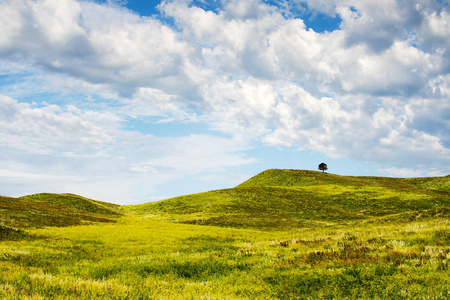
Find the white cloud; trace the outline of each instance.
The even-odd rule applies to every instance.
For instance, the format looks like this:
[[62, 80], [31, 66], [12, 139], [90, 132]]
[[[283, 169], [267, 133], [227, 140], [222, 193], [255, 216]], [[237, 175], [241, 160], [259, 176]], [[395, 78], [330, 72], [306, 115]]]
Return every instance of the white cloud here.
[[419, 93], [425, 94], [425, 88], [427, 84], [427, 79], [429, 75], [436, 68], [436, 64], [433, 64], [433, 56], [408, 45], [406, 42], [394, 42], [391, 48], [379, 55], [371, 54], [360, 48], [358, 59], [347, 62], [343, 67], [343, 71], [339, 79], [345, 92], [356, 93], [362, 93], [374, 95], [387, 95], [410, 96]]
[[189, 113], [189, 109], [177, 95], [171, 94], [166, 94], [163, 90], [141, 87], [133, 95], [131, 99], [127, 100], [124, 109], [124, 114], [135, 118], [151, 116], [162, 118], [168, 118], [168, 120], [183, 120], [196, 118], [194, 113]]
[[420, 168], [415, 169], [407, 168], [396, 168], [380, 169], [380, 173], [389, 176], [405, 178], [418, 177], [430, 177], [445, 176], [449, 174], [447, 173], [446, 173], [439, 169], [429, 169], [429, 168], [425, 166]]
[[60, 45], [66, 43], [72, 39], [85, 34], [85, 30], [80, 26], [79, 21], [81, 10], [79, 3], [72, 1], [45, 0], [33, 3], [31, 8], [32, 12], [31, 12], [35, 22], [33, 26], [37, 32], [41, 33], [52, 45]]
[[35, 65], [53, 72], [68, 74], [94, 84], [103, 83], [121, 94], [130, 95], [140, 86], [151, 86], [177, 89], [180, 80], [188, 80], [182, 69], [184, 57], [190, 51], [188, 45], [177, 38], [176, 32], [152, 18], [142, 19], [138, 16], [116, 6], [108, 7], [89, 2], [41, 0], [42, 1], [8, 1], [4, 4], [0, 13], [0, 19], [13, 20], [12, 24], [5, 26], [5, 31], [0, 48], [0, 53], [12, 59], [31, 58]]
[[113, 140], [111, 136], [104, 132], [104, 130], [100, 127], [111, 122], [107, 116], [101, 116], [94, 112], [81, 112], [73, 107], [69, 106], [64, 110], [54, 104], [39, 108], [33, 108], [29, 104], [19, 103], [13, 99], [0, 95], [0, 135], [2, 142], [10, 147], [33, 153], [52, 153], [56, 149], [63, 147], [72, 147], [75, 149], [82, 149], [90, 151], [93, 149], [100, 149], [110, 144]]
[[275, 9], [268, 5], [263, 5], [260, 1], [256, 0], [242, 1], [236, 0], [232, 0], [224, 3], [224, 10], [225, 14], [228, 19], [238, 19], [242, 20], [255, 19], [259, 19], [263, 18], [272, 13]]
[[17, 171], [13, 171], [9, 169], [5, 169], [1, 170], [0, 168], [0, 177], [1, 177], [5, 178], [2, 180], [11, 181], [18, 181], [16, 180], [25, 181], [31, 180], [46, 181], [50, 181], [69, 180], [73, 181], [74, 180], [79, 180], [80, 178], [73, 176], [50, 175], [43, 174], [39, 173], [34, 173]]
[[429, 81], [429, 88], [432, 95], [437, 95], [438, 97], [440, 96], [445, 98], [450, 96], [450, 74], [446, 74], [448, 75], [440, 75], [434, 78]]
[[440, 38], [446, 40], [448, 37], [450, 33], [450, 18], [449, 14], [445, 11], [440, 11], [442, 12], [432, 12], [431, 14], [427, 14], [426, 17], [427, 24], [432, 33], [435, 37]]
[[250, 149], [250, 145], [234, 139], [203, 134], [177, 137], [160, 137], [121, 129], [123, 119], [107, 110], [95, 112], [78, 108], [72, 105], [63, 108], [56, 105], [33, 107], [29, 104], [20, 102], [5, 96], [0, 96], [0, 166], [0, 181], [9, 183], [1, 189], [0, 194], [17, 195], [14, 189], [25, 186], [29, 192], [60, 192], [77, 191], [89, 197], [112, 202], [137, 201], [143, 202], [154, 192], [156, 187], [172, 180], [194, 176], [204, 180], [213, 172], [218, 176], [229, 168], [256, 162], [253, 158], [244, 156], [243, 151]]
[[287, 146], [298, 145], [305, 148], [324, 152], [333, 157], [351, 157], [366, 161], [383, 161], [390, 165], [426, 164], [434, 168], [449, 160], [447, 129], [450, 124], [448, 117], [448, 105], [442, 100], [422, 100], [410, 101], [406, 105], [404, 100], [390, 97], [375, 98], [352, 96], [331, 98], [327, 97], [317, 98], [295, 84], [277, 83], [250, 78], [249, 80], [211, 86], [211, 90], [207, 94], [214, 109], [211, 113], [214, 128], [248, 138], [261, 139], [268, 144], [276, 146]]
[[[392, 44], [396, 39], [401, 38], [407, 33], [403, 22], [405, 22], [403, 13], [406, 9], [396, 1], [388, 0], [381, 1], [351, 1], [351, 7], [347, 6], [340, 6], [336, 9], [343, 20], [341, 26], [346, 34], [346, 41], [348, 45], [352, 45], [362, 43], [367, 45], [369, 49], [378, 52], [383, 51], [390, 48]], [[409, 8], [410, 4], [405, 6]]]
[[[79, 188], [91, 180], [106, 188], [115, 185], [124, 191], [136, 194], [137, 187], [149, 192], [156, 186], [175, 178], [212, 176], [208, 169], [215, 169], [222, 176], [227, 168], [254, 163], [255, 159], [244, 155], [253, 143], [300, 148], [326, 153], [333, 157], [343, 157], [379, 163], [400, 175], [405, 167], [427, 174], [441, 168], [448, 173], [450, 141], [450, 111], [448, 100], [450, 93], [449, 24], [450, 20], [448, 8], [436, 1], [420, 0], [413, 3], [406, 0], [287, 1], [281, 9], [257, 0], [224, 1], [216, 11], [205, 11], [189, 1], [164, 1], [159, 7], [166, 21], [161, 21], [154, 17], [141, 17], [115, 3], [102, 5], [91, 1], [59, 0], [8, 0], [0, 2], [0, 73], [11, 79], [0, 87], [0, 146], [7, 152], [1, 158], [3, 162], [14, 160], [24, 163], [11, 166], [11, 172], [55, 176], [77, 173], [83, 178], [75, 183]], [[180, 123], [195, 122], [205, 128], [219, 131], [232, 138], [212, 136], [202, 133], [170, 138], [127, 130], [127, 119]], [[307, 2], [311, 14], [321, 12], [343, 19], [340, 28], [331, 32], [319, 33], [307, 28], [303, 20], [291, 14], [283, 14], [290, 5], [298, 7]], [[37, 156], [49, 164], [47, 171], [38, 171], [43, 164], [32, 162]]]
[[133, 170], [156, 172], [160, 169], [163, 170], [172, 170], [186, 174], [197, 174], [203, 172], [208, 172], [234, 166], [239, 166], [255, 162], [255, 159], [244, 157], [238, 153], [250, 148], [240, 141], [232, 140], [225, 138], [202, 135], [191, 135], [186, 137], [164, 139], [167, 143], [166, 152], [162, 157], [158, 157], [147, 160], [137, 166], [133, 166]]

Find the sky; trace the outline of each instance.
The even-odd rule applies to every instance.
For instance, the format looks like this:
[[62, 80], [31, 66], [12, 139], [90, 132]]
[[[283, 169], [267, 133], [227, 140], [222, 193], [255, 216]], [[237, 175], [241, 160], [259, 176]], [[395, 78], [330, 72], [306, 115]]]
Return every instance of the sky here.
[[450, 7], [447, 0], [196, 0], [145, 1], [141, 0], [0, 0], [0, 195], [15, 197], [41, 192], [72, 193], [99, 200], [122, 204], [137, 204], [188, 194], [233, 187], [266, 169], [273, 168], [316, 170], [321, 162], [328, 164], [328, 172], [341, 175], [410, 177], [443, 176], [450, 173]]

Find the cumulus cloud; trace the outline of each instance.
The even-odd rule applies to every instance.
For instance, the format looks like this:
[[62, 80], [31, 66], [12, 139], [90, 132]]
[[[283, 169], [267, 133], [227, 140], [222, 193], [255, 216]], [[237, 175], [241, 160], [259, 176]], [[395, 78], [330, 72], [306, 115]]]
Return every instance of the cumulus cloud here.
[[103, 115], [93, 112], [82, 112], [71, 106], [63, 109], [55, 105], [50, 105], [39, 108], [34, 108], [28, 104], [24, 103], [19, 103], [15, 100], [5, 96], [0, 95], [0, 134], [2, 142], [12, 148], [18, 149], [34, 153], [44, 153], [49, 154], [62, 147], [71, 147], [75, 149], [83, 149], [88, 151], [101, 149], [112, 143], [113, 139], [102, 128], [115, 121], [114, 117], [110, 120], [107, 115]]
[[[266, 14], [265, 24], [271, 24], [266, 20], [275, 20], [276, 26], [258, 26], [251, 19], [241, 24], [239, 31], [254, 30], [257, 43], [251, 38], [241, 47], [239, 37], [234, 38], [225, 31], [207, 27], [217, 33], [206, 35], [197, 32], [201, 26], [194, 26], [200, 18], [191, 21], [178, 13], [173, 15], [188, 24], [182, 28], [189, 33], [191, 26], [196, 28], [195, 37], [215, 37], [209, 40], [218, 45], [203, 52], [206, 58], [231, 67], [218, 68], [235, 77], [219, 80], [205, 88], [205, 98], [212, 108], [213, 126], [225, 131], [256, 136], [273, 145], [298, 145], [337, 156], [342, 155], [365, 160], [370, 160], [400, 165], [426, 163], [438, 166], [448, 161], [448, 139], [444, 133], [450, 121], [443, 113], [437, 115], [429, 111], [423, 120], [420, 116], [425, 107], [413, 103], [426, 103], [435, 111], [447, 111], [445, 97], [439, 97], [438, 93], [446, 92], [446, 72], [442, 68], [446, 63], [446, 50], [418, 45], [417, 41], [432, 37], [440, 41], [440, 45], [446, 45], [440, 30], [423, 29], [431, 23], [430, 18], [441, 25], [445, 22], [446, 12], [442, 6], [439, 13], [431, 11], [439, 8], [433, 3], [425, 1], [415, 6], [399, 1], [387, 1], [382, 5], [373, 1], [348, 1], [334, 7], [343, 20], [340, 30], [321, 34], [306, 29], [301, 19], [283, 19], [272, 11]], [[255, 72], [248, 71], [249, 64], [239, 63], [239, 56], [247, 46], [252, 46], [253, 56], [258, 58], [259, 65]], [[220, 29], [232, 23], [222, 17], [226, 12], [226, 6], [223, 13], [214, 14], [197, 9], [196, 13], [225, 22]]]
[[[177, 176], [204, 176], [209, 167], [222, 171], [229, 167], [255, 163], [254, 159], [244, 153], [255, 144], [314, 150], [328, 155], [376, 163], [389, 169], [390, 174], [434, 174], [440, 169], [448, 174], [450, 139], [450, 111], [448, 100], [450, 93], [450, 20], [449, 7], [442, 2], [431, 0], [409, 1], [405, 0], [285, 1], [242, 0], [216, 1], [217, 7], [209, 10], [194, 1], [161, 1], [158, 15], [143, 17], [123, 7], [120, 2], [99, 3], [92, 1], [60, 0], [5, 0], [0, 3], [0, 73], [14, 81], [0, 85], [0, 133], [3, 147], [9, 151], [2, 161], [30, 161], [33, 155], [58, 157], [46, 176], [53, 176], [68, 166], [89, 178], [105, 169], [115, 176], [98, 184], [107, 187], [108, 180], [117, 184], [122, 176], [135, 180], [141, 176], [157, 185]], [[128, 120], [151, 122], [195, 123], [225, 135], [194, 134], [181, 137], [160, 137], [127, 129]], [[322, 13], [341, 20], [338, 29], [322, 32], [307, 28], [302, 16], [308, 14]], [[9, 168], [20, 175], [24, 165], [18, 164]], [[29, 173], [34, 175], [39, 165], [24, 163], [30, 167]], [[80, 159], [78, 168], [74, 167], [74, 158]]]
[[215, 105], [211, 122], [217, 129], [249, 138], [253, 135], [260, 137], [268, 144], [276, 146], [286, 146], [299, 145], [305, 148], [324, 152], [333, 157], [351, 157], [366, 161], [379, 161], [382, 156], [385, 163], [397, 165], [420, 164], [437, 167], [441, 163], [447, 160], [450, 153], [447, 144], [446, 129], [449, 125], [448, 116], [448, 105], [445, 101], [427, 100], [411, 100], [408, 104], [391, 97], [372, 98], [360, 96], [348, 96], [335, 99], [327, 97], [318, 98], [293, 83], [277, 83], [257, 80], [253, 78], [243, 82], [213, 86], [208, 96]]
[[157, 186], [175, 179], [181, 179], [192, 175], [200, 180], [212, 171], [217, 175], [225, 172], [228, 168], [252, 163], [256, 160], [245, 155], [241, 152], [251, 147], [239, 140], [203, 134], [177, 137], [160, 137], [122, 129], [124, 120], [108, 111], [92, 111], [78, 108], [72, 105], [64, 107], [53, 105], [35, 107], [27, 103], [23, 103], [9, 97], [0, 95], [0, 146], [2, 150], [0, 157], [0, 181], [9, 183], [1, 188], [0, 194], [19, 196], [17, 190], [34, 192], [62, 192], [75, 191], [97, 199], [116, 202], [133, 201], [145, 202]]
[[161, 86], [165, 88], [180, 89], [181, 82], [189, 79], [183, 72], [182, 68], [184, 57], [190, 51], [188, 45], [177, 38], [176, 32], [152, 18], [143, 19], [129, 11], [116, 6], [103, 6], [90, 2], [78, 2], [73, 0], [55, 1], [6, 1], [1, 7], [0, 19], [8, 21], [0, 45], [0, 52], [4, 56], [13, 59], [31, 58], [35, 65], [53, 72], [63, 73], [93, 83], [103, 83], [123, 95], [131, 95], [138, 86]]

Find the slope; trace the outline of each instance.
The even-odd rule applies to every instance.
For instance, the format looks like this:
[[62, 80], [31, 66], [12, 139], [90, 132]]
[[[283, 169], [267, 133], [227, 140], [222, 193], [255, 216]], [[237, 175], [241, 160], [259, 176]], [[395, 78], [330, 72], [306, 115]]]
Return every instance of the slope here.
[[279, 170], [275, 169], [262, 172], [234, 188], [214, 191], [178, 197], [162, 201], [127, 207], [127, 211], [141, 215], [152, 215], [177, 222], [242, 228], [251, 228], [267, 230], [283, 230], [299, 228], [317, 227], [358, 222], [389, 222], [390, 220], [405, 221], [418, 217], [427, 218], [438, 216], [449, 217], [450, 193], [440, 188], [446, 186], [450, 180], [449, 176], [424, 179], [408, 179], [398, 178], [342, 176], [321, 172], [297, 170]]
[[0, 224], [6, 228], [12, 228], [13, 232], [9, 231], [10, 235], [18, 230], [16, 229], [31, 228], [35, 228], [49, 226], [69, 226], [82, 224], [88, 222], [113, 222], [115, 218], [120, 215], [117, 205], [93, 200], [79, 196], [70, 194], [51, 194], [45, 193], [32, 195], [16, 198], [0, 196]]

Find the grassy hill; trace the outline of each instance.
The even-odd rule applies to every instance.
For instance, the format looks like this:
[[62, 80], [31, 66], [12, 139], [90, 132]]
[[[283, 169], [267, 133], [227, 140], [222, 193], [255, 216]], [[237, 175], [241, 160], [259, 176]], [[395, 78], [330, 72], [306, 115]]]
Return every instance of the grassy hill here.
[[409, 221], [414, 218], [432, 218], [436, 216], [448, 217], [450, 204], [450, 176], [423, 178], [398, 178], [343, 176], [316, 171], [271, 169], [263, 172], [253, 177], [234, 188], [213, 191], [177, 197], [157, 202], [151, 202], [139, 205], [121, 206], [94, 200], [71, 194], [36, 194], [18, 198], [0, 197], [0, 224], [14, 228], [28, 228], [50, 226], [67, 226], [78, 225], [88, 222], [113, 222], [121, 213], [143, 216], [152, 216], [181, 223], [267, 230], [285, 230], [320, 227], [359, 222], [390, 222]]
[[378, 177], [362, 176], [342, 176], [323, 172], [304, 170], [293, 170], [271, 169], [263, 172], [251, 178], [237, 187], [262, 186], [281, 186], [285, 187], [292, 186], [296, 186], [327, 185], [334, 184], [342, 186], [384, 187], [399, 190], [413, 191], [418, 191], [422, 189], [443, 191], [450, 192], [450, 175], [443, 177], [407, 178]]
[[271, 230], [283, 230], [301, 228], [328, 226], [339, 224], [369, 221], [374, 222], [378, 221], [387, 222], [394, 219], [407, 221], [413, 218], [430, 218], [437, 215], [449, 217], [450, 193], [446, 190], [450, 181], [450, 176], [444, 177], [409, 179], [378, 177], [364, 177], [342, 176], [321, 172], [297, 170], [266, 170], [234, 188], [214, 191], [172, 198], [167, 200], [128, 207], [129, 212], [142, 215], [156, 215], [179, 222], [194, 224], [213, 225], [217, 226]]
[[88, 222], [113, 222], [116, 217], [120, 215], [118, 210], [119, 206], [112, 204], [93, 200], [79, 196], [70, 194], [52, 194], [44, 193], [15, 198], [0, 196], [0, 224], [14, 229], [33, 228], [48, 226], [66, 226], [79, 225]]
[[69, 194], [38, 194], [18, 198], [0, 197], [0, 299], [450, 299], [450, 208], [449, 176], [429, 178], [394, 178], [341, 176], [320, 172], [296, 170], [268, 170], [233, 188], [177, 197], [162, 201], [130, 206], [119, 206]]

